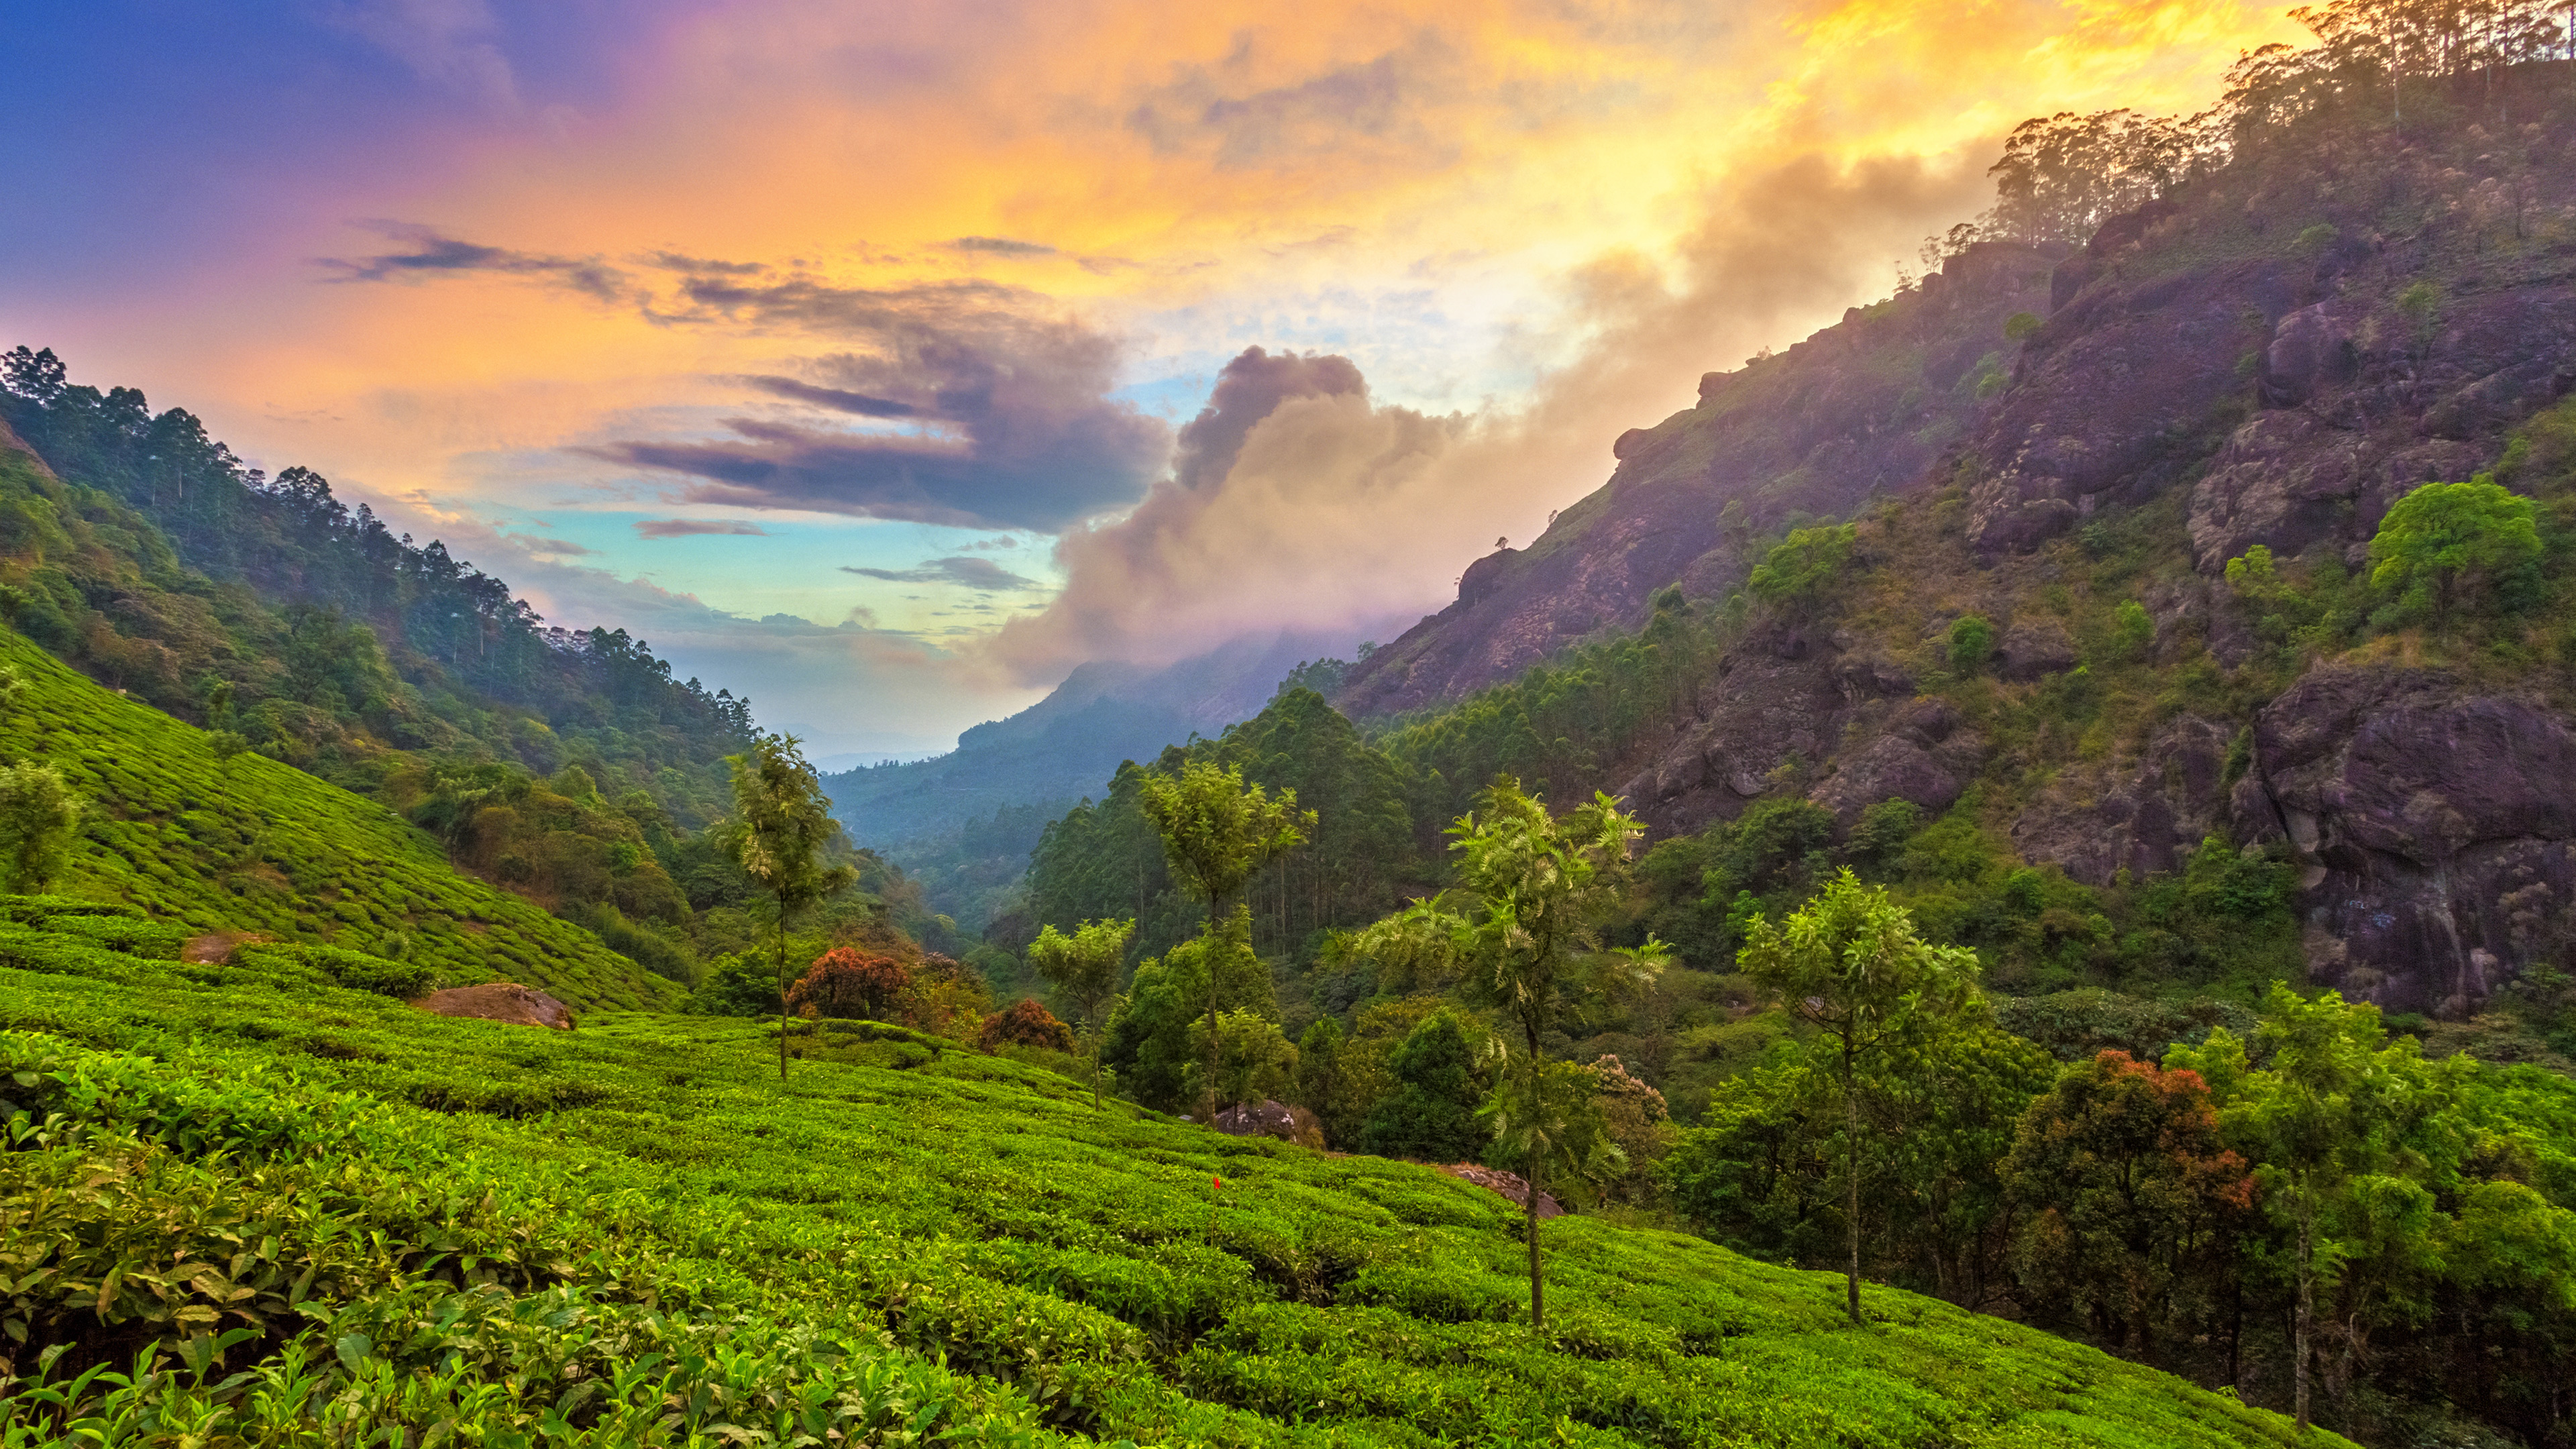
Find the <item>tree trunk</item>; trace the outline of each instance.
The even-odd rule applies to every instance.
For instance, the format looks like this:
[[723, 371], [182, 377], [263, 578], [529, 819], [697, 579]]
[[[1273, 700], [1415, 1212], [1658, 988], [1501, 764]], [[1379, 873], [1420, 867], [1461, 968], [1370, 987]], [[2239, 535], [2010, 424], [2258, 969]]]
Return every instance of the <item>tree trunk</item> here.
[[2294, 1326], [2294, 1402], [2297, 1429], [2303, 1436], [2310, 1427], [2310, 1344], [2313, 1316], [2313, 1201], [2304, 1183], [2301, 1194], [2298, 1258], [2298, 1286]]
[[1851, 1322], [1856, 1326], [1862, 1323], [1858, 1289], [1861, 1265], [1858, 1166], [1859, 1118], [1855, 1085], [1853, 1055], [1850, 1040], [1846, 1036], [1843, 1048], [1843, 1080], [1847, 1117], [1846, 1135], [1847, 1217], [1847, 1309]]
[[779, 1068], [782, 1082], [787, 1080], [787, 1039], [789, 1015], [787, 997], [788, 987], [784, 935], [785, 901], [783, 895], [780, 901], [777, 946], [777, 978], [781, 1007], [779, 1042]]
[[1527, 1172], [1525, 1218], [1530, 1281], [1533, 1336], [1543, 1335], [1543, 1277], [1540, 1238], [1541, 1153], [1534, 1150], [1526, 1164]]

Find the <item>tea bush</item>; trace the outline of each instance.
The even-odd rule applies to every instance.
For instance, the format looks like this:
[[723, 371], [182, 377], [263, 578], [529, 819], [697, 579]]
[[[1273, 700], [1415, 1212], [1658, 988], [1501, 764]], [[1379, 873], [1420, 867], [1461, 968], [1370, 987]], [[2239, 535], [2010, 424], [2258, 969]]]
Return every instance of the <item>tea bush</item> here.
[[736, 1018], [591, 1012], [574, 1033], [437, 1017], [309, 971], [204, 967], [119, 952], [71, 932], [16, 926], [54, 970], [0, 965], [0, 1093], [10, 1114], [0, 1177], [0, 1359], [8, 1376], [0, 1443], [686, 1442], [1331, 1444], [2238, 1445], [2290, 1442], [2285, 1421], [2081, 1346], [1895, 1290], [1867, 1289], [1865, 1328], [1837, 1327], [1838, 1279], [1757, 1264], [1694, 1238], [1567, 1216], [1547, 1223], [1552, 1325], [1543, 1343], [1528, 1333], [1517, 1210], [1503, 1197], [1421, 1167], [1220, 1136], [1091, 1096], [1073, 1077], [877, 1023], [794, 1023], [790, 1083], [774, 1080], [772, 1026]]

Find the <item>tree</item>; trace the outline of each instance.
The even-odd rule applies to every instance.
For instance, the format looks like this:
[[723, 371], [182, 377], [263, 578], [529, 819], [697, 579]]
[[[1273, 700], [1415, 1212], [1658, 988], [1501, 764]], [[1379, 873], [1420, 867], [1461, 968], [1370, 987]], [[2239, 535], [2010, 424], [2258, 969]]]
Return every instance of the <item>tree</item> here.
[[1132, 918], [1122, 921], [1100, 920], [1080, 923], [1069, 937], [1049, 924], [1029, 947], [1026, 955], [1041, 977], [1077, 1003], [1082, 1028], [1092, 1036], [1092, 1072], [1095, 1109], [1099, 1108], [1099, 1068], [1103, 1005], [1115, 994], [1120, 966], [1137, 922]]
[[1074, 1044], [1072, 1030], [1034, 999], [1024, 997], [1005, 1009], [986, 1018], [979, 1028], [978, 1045], [989, 1051], [1004, 1042], [1062, 1052], [1070, 1052]]
[[2222, 1269], [2236, 1216], [2252, 1206], [2254, 1183], [2245, 1159], [2224, 1145], [2206, 1084], [2195, 1071], [2165, 1070], [2115, 1049], [2065, 1067], [2052, 1089], [2029, 1106], [2003, 1169], [2014, 1200], [2032, 1212], [2014, 1246], [2024, 1288], [2071, 1307], [2134, 1358], [2149, 1358], [2159, 1337], [2176, 1332], [2188, 1316], [2186, 1300]]
[[792, 915], [853, 885], [858, 873], [848, 865], [824, 865], [823, 852], [840, 834], [814, 769], [803, 759], [795, 736], [762, 734], [742, 753], [729, 757], [736, 814], [724, 825], [724, 843], [743, 869], [773, 901], [776, 913], [776, 978], [780, 1015], [779, 1064], [782, 1082], [787, 1074], [788, 987], [786, 938]]
[[2413, 490], [2391, 507], [2370, 545], [2372, 587], [2390, 599], [2390, 620], [2430, 616], [2438, 626], [2450, 623], [2456, 610], [2489, 596], [2509, 607], [2524, 602], [2536, 583], [2541, 550], [2533, 501], [2509, 492], [2486, 474], [2465, 483], [2429, 483]]
[[[1170, 867], [1188, 894], [1207, 903], [1210, 918], [1200, 937], [1210, 949], [1238, 940], [1237, 932], [1219, 921], [1253, 875], [1271, 860], [1305, 842], [1317, 819], [1314, 811], [1298, 812], [1294, 790], [1282, 790], [1274, 799], [1259, 784], [1246, 785], [1239, 765], [1221, 769], [1209, 761], [1188, 761], [1175, 773], [1152, 772], [1142, 779], [1138, 804], [1161, 838]], [[1215, 1121], [1220, 1037], [1216, 1021], [1231, 962], [1210, 961], [1204, 1010], [1208, 1039], [1206, 1122]], [[1250, 953], [1249, 908], [1236, 907], [1245, 918], [1240, 933], [1241, 951]]]
[[1442, 1009], [1418, 1022], [1388, 1061], [1397, 1086], [1370, 1106], [1360, 1137], [1361, 1149], [1374, 1154], [1441, 1162], [1476, 1158], [1484, 1135], [1475, 1117], [1483, 1094], [1476, 1082], [1473, 1048], [1454, 1013]]
[[1865, 1063], [1915, 1012], [1952, 1010], [1971, 994], [1978, 967], [1974, 953], [1963, 948], [1930, 946], [1916, 935], [1909, 912], [1891, 902], [1883, 889], [1865, 885], [1846, 867], [1811, 902], [1777, 926], [1759, 915], [1751, 922], [1740, 964], [1759, 986], [1833, 1039], [1845, 1119], [1847, 1310], [1853, 1323], [1859, 1324], [1861, 1118], [1858, 1080]]
[[0, 768], [0, 871], [11, 893], [41, 893], [62, 869], [81, 813], [81, 802], [53, 767], [29, 763]]
[[1359, 942], [1365, 952], [1441, 949], [1461, 966], [1469, 991], [1503, 1012], [1521, 1038], [1517, 1055], [1500, 1036], [1488, 1046], [1497, 1078], [1482, 1113], [1504, 1157], [1520, 1162], [1529, 1192], [1525, 1212], [1533, 1333], [1544, 1332], [1544, 1297], [1538, 1206], [1552, 1168], [1596, 1177], [1616, 1170], [1621, 1156], [1604, 1131], [1594, 1099], [1597, 1081], [1586, 1069], [1547, 1060], [1543, 1043], [1565, 1012], [1652, 979], [1664, 964], [1664, 944], [1650, 936], [1637, 948], [1605, 949], [1598, 928], [1621, 909], [1633, 868], [1629, 852], [1643, 828], [1603, 792], [1559, 818], [1507, 776], [1482, 793], [1483, 810], [1462, 816], [1448, 831], [1459, 859], [1458, 885], [1368, 929]]
[[881, 954], [865, 953], [849, 947], [837, 947], [816, 958], [787, 992], [789, 1007], [813, 1006], [822, 1016], [890, 1020], [890, 1013], [913, 983], [913, 971], [903, 962]]
[[2175, 1047], [2167, 1065], [2197, 1071], [2222, 1103], [2221, 1124], [2229, 1141], [2255, 1159], [2264, 1208], [2294, 1239], [2293, 1389], [2295, 1416], [2302, 1432], [2310, 1424], [2312, 1363], [2318, 1348], [2317, 1292], [2330, 1287], [2340, 1299], [2335, 1321], [2344, 1349], [2338, 1380], [2347, 1385], [2368, 1327], [2390, 1294], [2411, 1294], [2429, 1281], [2436, 1266], [2433, 1199], [2419, 1180], [2457, 1154], [2457, 1144], [2439, 1141], [2452, 1127], [2443, 1117], [2454, 1087], [2476, 1064], [2464, 1055], [2428, 1065], [2412, 1036], [2386, 1047], [2377, 1006], [2346, 1002], [2332, 990], [2309, 1002], [2277, 982], [2266, 1000], [2253, 1052], [2222, 1027], [2199, 1048]]

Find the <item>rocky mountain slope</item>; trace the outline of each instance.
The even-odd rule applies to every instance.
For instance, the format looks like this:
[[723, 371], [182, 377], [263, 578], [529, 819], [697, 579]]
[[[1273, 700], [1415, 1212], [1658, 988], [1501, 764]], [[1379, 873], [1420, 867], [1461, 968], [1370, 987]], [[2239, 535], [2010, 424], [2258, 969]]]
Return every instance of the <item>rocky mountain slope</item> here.
[[1631, 430], [1614, 443], [1615, 469], [1607, 484], [1560, 514], [1528, 549], [1500, 549], [1466, 569], [1456, 602], [1381, 649], [1355, 671], [1335, 702], [1354, 716], [1390, 714], [1453, 700], [1507, 678], [1586, 635], [1641, 623], [1653, 591], [1677, 581], [1694, 597], [1720, 597], [1743, 582], [1754, 540], [1799, 517], [1845, 517], [1871, 498], [1914, 486], [1989, 408], [1983, 400], [2001, 385], [2013, 348], [2003, 332], [2013, 314], [2046, 310], [2052, 268], [2066, 249], [1988, 242], [1971, 245], [1913, 290], [1866, 308], [1780, 354], [1702, 377], [1699, 403], [1652, 428]]
[[[2509, 76], [2494, 101], [2464, 85], [2450, 111], [2411, 115], [2408, 129], [2318, 121], [2103, 227], [2045, 281], [2046, 321], [2011, 354], [2008, 386], [1968, 410], [1962, 436], [1857, 529], [1852, 576], [1810, 598], [1764, 608], [1672, 727], [1629, 760], [1625, 793], [1666, 834], [1737, 816], [1757, 797], [1804, 793], [1848, 826], [1885, 798], [1973, 811], [2029, 860], [2094, 886], [2171, 869], [2212, 833], [2293, 864], [2310, 980], [2402, 1010], [2465, 1016], [2516, 976], [2565, 964], [2576, 927], [2576, 697], [2565, 591], [2489, 620], [2454, 610], [2409, 618], [2368, 580], [2372, 542], [2394, 502], [2419, 485], [2495, 472], [2539, 503], [2552, 578], [2567, 564], [2566, 394], [2576, 379], [2576, 130], [2561, 67]], [[1738, 456], [1768, 433], [1707, 403], [1624, 445], [1621, 475], [1567, 518], [1635, 508], [1649, 457]], [[1830, 398], [1891, 355], [1866, 343], [1871, 325], [1927, 325], [1943, 298], [1935, 291], [1877, 324], [1858, 317], [1809, 341], [1804, 386]], [[1399, 647], [1417, 658], [1509, 658], [1525, 634], [1482, 640], [1500, 593], [1469, 591]], [[1391, 687], [1383, 667], [1344, 697], [1354, 709], [1402, 707], [1448, 686]], [[1512, 598], [1514, 620], [1591, 607], [1597, 595], [1573, 584]], [[1972, 614], [1993, 630], [1992, 663], [1953, 658], [1951, 626]], [[1803, 487], [1788, 475], [1701, 496], [1697, 507]], [[1559, 549], [1606, 565], [1610, 544], [1594, 524]], [[1801, 366], [1796, 356], [1756, 366], [1711, 400]], [[1508, 559], [1469, 585], [1535, 575]], [[1639, 586], [1694, 578], [1666, 563]]]

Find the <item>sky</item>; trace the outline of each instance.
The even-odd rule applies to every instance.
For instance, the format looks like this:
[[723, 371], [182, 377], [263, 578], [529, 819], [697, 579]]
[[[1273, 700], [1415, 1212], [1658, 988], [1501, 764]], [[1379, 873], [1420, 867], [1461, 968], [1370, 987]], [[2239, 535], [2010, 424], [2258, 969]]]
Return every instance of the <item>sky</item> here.
[[1448, 601], [1463, 566], [1604, 482], [1613, 438], [1691, 404], [1700, 375], [1797, 339], [1893, 289], [1924, 235], [1980, 212], [2002, 136], [2023, 117], [2066, 110], [2199, 110], [2240, 50], [2297, 34], [2277, 4], [2228, 1], [1442, 0], [1438, 3], [710, 0], [97, 0], [18, 12], [1, 38], [13, 84], [0, 94], [0, 345], [53, 347], [83, 383], [140, 386], [272, 472], [294, 463], [508, 582], [553, 623], [627, 627], [708, 688], [730, 687], [818, 755], [922, 753], [1032, 701], [1086, 659], [1169, 662], [1251, 631], [1385, 638]]

